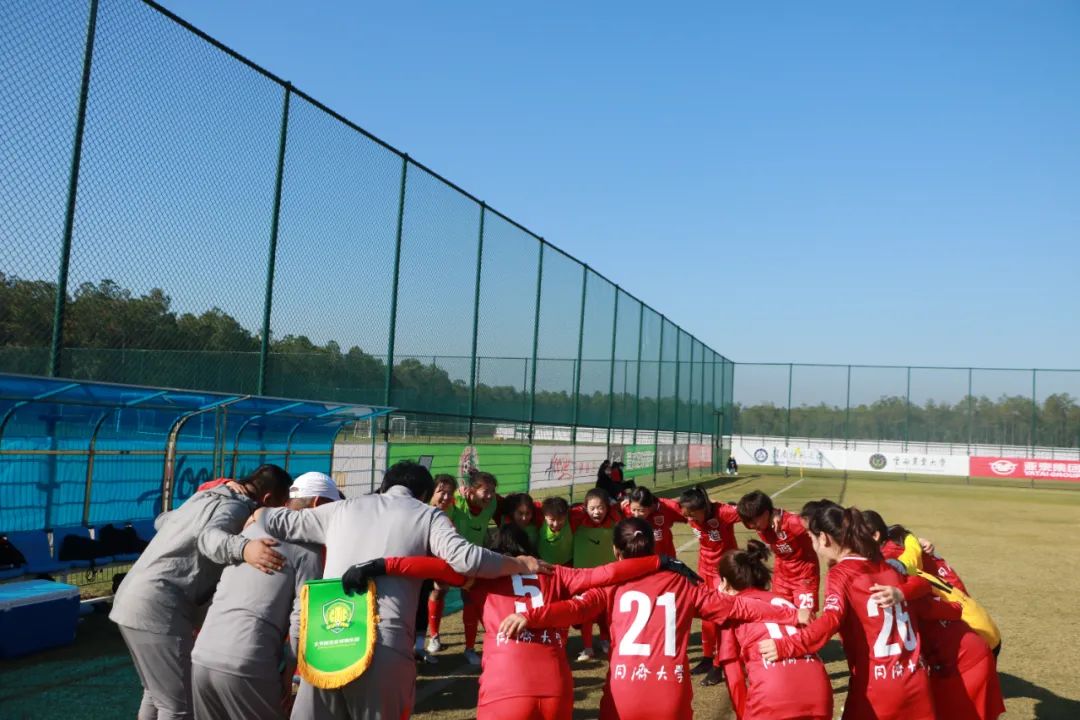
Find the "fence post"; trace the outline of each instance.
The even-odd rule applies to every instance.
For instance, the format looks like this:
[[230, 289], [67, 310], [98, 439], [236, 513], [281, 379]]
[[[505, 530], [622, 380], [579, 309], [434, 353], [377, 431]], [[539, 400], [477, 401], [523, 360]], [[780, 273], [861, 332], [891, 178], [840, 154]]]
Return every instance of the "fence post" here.
[[535, 422], [535, 404], [539, 331], [544, 251], [546, 242], [541, 238], [539, 255], [534, 320], [534, 328], [530, 390], [529, 417], [529, 444], [533, 441]]
[[62, 245], [55, 297], [48, 372], [49, 377], [57, 377], [60, 373], [64, 318], [66, 307], [68, 278], [81, 158], [82, 145], [84, 136], [86, 111], [90, 84], [98, 5], [98, 0], [91, 0], [88, 15], [81, 82], [69, 173], [69, 179], [62, 238]]
[[484, 236], [484, 229], [486, 209], [486, 203], [481, 203], [475, 282], [473, 326], [472, 331], [469, 408], [468, 444], [472, 446], [474, 439], [474, 421], [476, 397], [477, 351], [480, 299], [482, 263]]
[[641, 387], [640, 383], [641, 377], [642, 350], [643, 340], [643, 331], [644, 303], [639, 301], [639, 325], [636, 375], [635, 414], [633, 444], [637, 444], [638, 439], [637, 432], [640, 426], [640, 411]]
[[973, 441], [973, 407], [974, 403], [973, 392], [973, 368], [968, 368], [968, 390], [967, 394], [968, 414], [968, 451], [969, 457], [972, 453]]
[[1032, 404], [1031, 427], [1031, 457], [1034, 459], [1035, 455], [1037, 424], [1037, 393], [1036, 389], [1037, 377], [1037, 369], [1032, 369]]
[[[789, 363], [788, 391], [787, 398], [786, 426], [785, 433], [785, 448], [790, 447], [791, 427], [792, 384], [793, 376], [793, 364]], [[785, 477], [789, 477], [789, 465], [785, 462]]]
[[286, 150], [290, 99], [292, 91], [291, 83], [286, 83], [285, 88], [279, 138], [279, 143], [272, 214], [270, 243], [268, 255], [263, 319], [257, 385], [257, 394], [264, 395], [270, 337], [270, 327], [279, 225], [284, 166]]
[[580, 389], [582, 366], [584, 324], [588, 275], [588, 265], [582, 263], [582, 288], [579, 319], [579, 335], [574, 388], [571, 433], [571, 441], [575, 446], [577, 442], [577, 429], [579, 421]]
[[681, 355], [681, 328], [675, 326], [676, 330], [675, 337], [676, 350], [675, 371], [674, 396], [674, 425], [672, 447], [672, 483], [674, 483], [676, 470], [675, 468], [674, 447], [677, 443], [679, 428], [680, 383]]
[[[399, 195], [399, 204], [396, 228], [395, 247], [392, 286], [387, 359], [384, 390], [384, 405], [390, 406], [391, 402], [392, 378], [394, 363], [397, 307], [398, 303], [399, 276], [407, 177], [409, 162], [409, 154], [402, 154], [402, 168]], [[389, 422], [384, 425], [384, 434], [388, 441], [389, 431]]]
[[617, 334], [619, 297], [620, 293], [619, 286], [615, 284], [615, 300], [611, 349], [608, 419], [607, 422], [608, 427], [607, 432], [607, 454], [610, 455], [610, 451], [612, 436], [614, 404], [614, 383]]
[[849, 448], [850, 436], [850, 420], [851, 402], [850, 398], [852, 365], [847, 365], [846, 392], [845, 418], [844, 425], [844, 446], [845, 450], [844, 479], [848, 479], [848, 459], [847, 452]]
[[909, 451], [910, 435], [911, 393], [911, 367], [908, 365], [906, 376], [906, 394], [905, 419], [904, 442], [904, 452], [907, 453]]
[[664, 359], [663, 353], [664, 345], [664, 332], [666, 323], [666, 319], [664, 315], [660, 314], [660, 323], [661, 327], [659, 351], [657, 395], [656, 428], [654, 438], [654, 487], [658, 486], [659, 480], [658, 458], [659, 436], [662, 415], [661, 411], [662, 391], [662, 374]]

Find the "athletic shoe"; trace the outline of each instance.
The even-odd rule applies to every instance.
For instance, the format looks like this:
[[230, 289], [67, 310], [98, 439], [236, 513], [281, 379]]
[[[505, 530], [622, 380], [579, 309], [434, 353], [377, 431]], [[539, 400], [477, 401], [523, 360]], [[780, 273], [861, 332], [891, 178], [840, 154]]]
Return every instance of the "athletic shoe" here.
[[691, 675], [698, 675], [708, 673], [713, 667], [713, 658], [705, 657], [691, 670]]
[[473, 649], [466, 649], [464, 652], [464, 658], [470, 665], [477, 666], [481, 666], [481, 655]]
[[426, 647], [427, 653], [437, 653], [443, 648], [439, 635], [436, 634], [429, 637], [427, 641]]
[[701, 681], [700, 685], [706, 687], [716, 685], [724, 682], [725, 677], [722, 669], [717, 667], [712, 667]]
[[577, 662], [584, 662], [592, 660], [596, 657], [593, 650], [590, 646], [590, 648], [585, 648], [582, 650], [577, 658]]

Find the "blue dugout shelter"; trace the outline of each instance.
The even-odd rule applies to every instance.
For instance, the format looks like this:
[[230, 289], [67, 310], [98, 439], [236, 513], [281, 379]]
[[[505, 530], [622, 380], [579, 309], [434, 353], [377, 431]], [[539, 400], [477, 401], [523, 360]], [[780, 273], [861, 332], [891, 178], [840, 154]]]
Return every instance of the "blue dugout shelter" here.
[[392, 408], [135, 386], [0, 374], [0, 532], [95, 526], [150, 518], [183, 502], [203, 482], [218, 477], [241, 477], [263, 463], [276, 463], [294, 475], [309, 471], [331, 472], [335, 439], [345, 425], [389, 413]]

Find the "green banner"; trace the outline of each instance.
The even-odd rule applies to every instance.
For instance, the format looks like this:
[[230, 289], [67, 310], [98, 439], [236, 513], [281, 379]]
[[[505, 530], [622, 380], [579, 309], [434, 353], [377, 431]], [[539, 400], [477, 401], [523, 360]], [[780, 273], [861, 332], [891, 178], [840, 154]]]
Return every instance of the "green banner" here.
[[417, 443], [391, 443], [388, 448], [387, 462], [388, 466], [402, 460], [418, 461], [426, 457], [432, 457], [431, 468], [432, 475], [447, 473], [461, 480], [466, 477], [469, 469], [477, 469], [491, 473], [497, 478], [499, 495], [528, 491], [531, 455], [530, 446], [486, 444], [470, 445], [447, 443], [421, 444]]
[[624, 478], [631, 478], [655, 474], [654, 462], [656, 449], [655, 445], [626, 445], [623, 449], [622, 461], [625, 465], [624, 470]]
[[313, 686], [325, 689], [339, 688], [360, 676], [369, 667], [374, 652], [378, 618], [376, 614], [377, 601], [374, 582], [369, 580], [367, 592], [350, 595], [346, 594], [339, 578], [306, 582], [301, 592], [301, 618], [298, 657], [299, 674]]

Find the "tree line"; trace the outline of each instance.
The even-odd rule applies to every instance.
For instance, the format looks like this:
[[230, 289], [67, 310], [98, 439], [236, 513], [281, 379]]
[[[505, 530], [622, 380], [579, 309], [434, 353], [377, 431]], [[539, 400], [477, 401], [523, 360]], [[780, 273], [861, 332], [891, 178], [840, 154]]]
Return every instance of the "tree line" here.
[[[262, 337], [217, 306], [198, 314], [175, 311], [170, 296], [158, 287], [139, 295], [111, 280], [82, 283], [67, 296], [63, 327], [62, 376], [103, 381], [245, 393], [256, 393]], [[385, 402], [386, 360], [355, 345], [346, 349], [333, 340], [320, 345], [304, 335], [287, 334], [269, 339], [265, 394], [329, 401], [380, 404]], [[41, 375], [47, 366], [57, 284], [42, 280], [27, 280], [0, 272], [0, 370]], [[632, 428], [639, 417], [641, 427], [654, 427], [659, 413], [661, 429], [709, 433], [713, 427], [713, 405], [689, 407], [670, 398], [637, 397], [630, 393], [582, 392], [578, 402], [578, 425], [607, 426], [610, 404], [614, 426]], [[469, 382], [452, 374], [437, 361], [401, 356], [393, 362], [392, 404], [408, 411], [468, 416], [470, 400]], [[530, 374], [529, 359], [522, 359], [523, 385], [477, 383], [474, 416], [524, 421], [530, 414], [530, 396], [524, 385]], [[544, 389], [544, 359], [540, 360], [535, 406], [536, 421], [568, 424], [574, 416], [574, 401], [572, 389]]]

